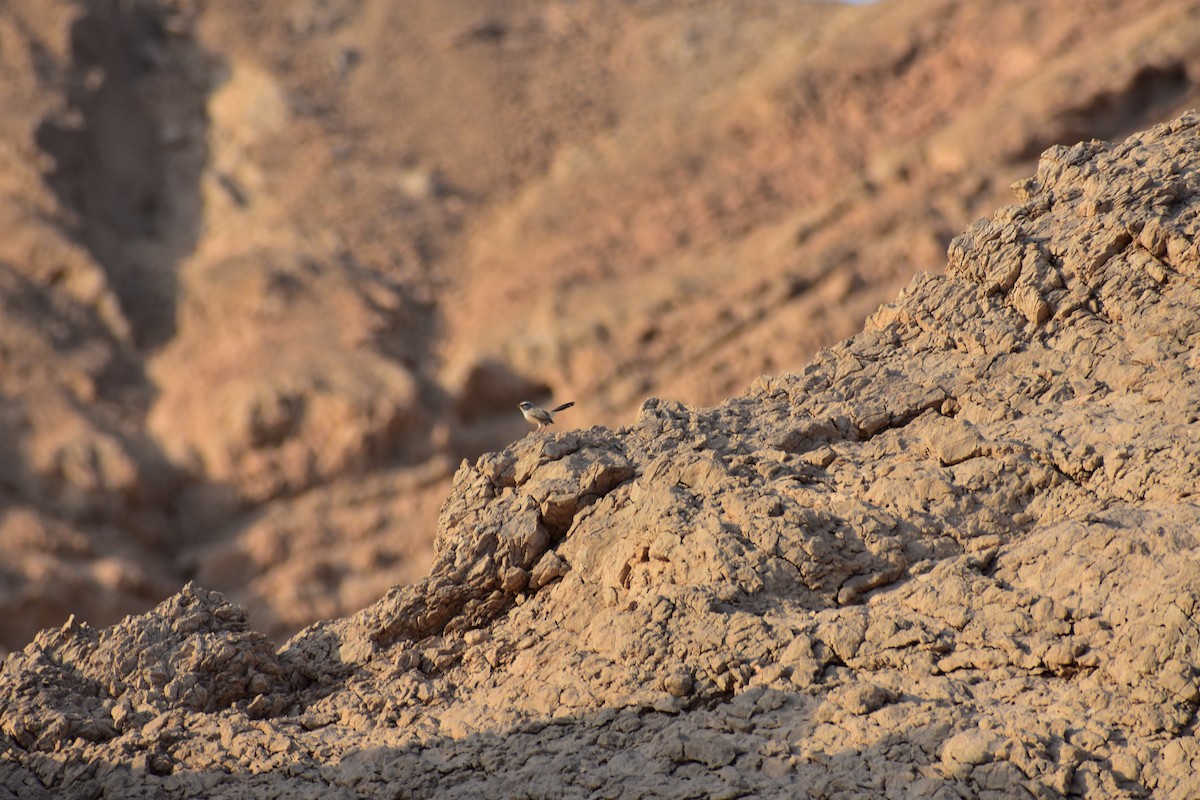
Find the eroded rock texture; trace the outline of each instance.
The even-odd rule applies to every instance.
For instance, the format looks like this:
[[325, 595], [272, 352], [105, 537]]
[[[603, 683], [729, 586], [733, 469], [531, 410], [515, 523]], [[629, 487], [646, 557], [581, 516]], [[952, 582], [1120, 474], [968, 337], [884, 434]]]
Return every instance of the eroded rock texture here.
[[1117, 144], [1089, 143], [1047, 150], [1034, 177], [1015, 186], [1020, 201], [954, 239], [946, 276], [921, 275], [854, 338], [823, 352], [798, 374], [761, 379], [744, 395], [703, 411], [651, 398], [629, 428], [536, 434], [460, 468], [440, 518], [436, 562], [427, 579], [396, 590], [356, 616], [309, 627], [275, 654], [220, 597], [191, 586], [150, 613], [101, 632], [74, 624], [44, 633], [0, 671], [2, 786], [14, 796], [335, 797], [1192, 797], [1200, 765], [1196, 712], [1200, 697], [1200, 507], [1194, 494], [1200, 482], [1200, 116], [1191, 114]]

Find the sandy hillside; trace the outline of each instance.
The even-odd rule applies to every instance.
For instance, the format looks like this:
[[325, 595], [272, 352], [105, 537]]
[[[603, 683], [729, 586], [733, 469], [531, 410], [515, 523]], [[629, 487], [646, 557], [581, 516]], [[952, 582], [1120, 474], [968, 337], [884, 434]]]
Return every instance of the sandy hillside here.
[[252, 625], [280, 642], [314, 620], [346, 615], [429, 573], [436, 522], [458, 461], [517, 442], [529, 429], [514, 409], [518, 399], [577, 401], [559, 422], [566, 430], [631, 424], [650, 395], [698, 408], [739, 394], [760, 375], [799, 370], [819, 349], [849, 337], [920, 270], [941, 271], [951, 237], [1007, 200], [1009, 183], [1033, 171], [1042, 149], [1097, 137], [1115, 141], [1200, 103], [1200, 5], [1194, 2], [964, 2], [908, 0], [863, 6], [761, 2], [392, 2], [388, 0], [302, 0], [288, 3], [20, 0], [0, 5], [0, 448], [0, 649], [17, 649], [73, 614], [99, 627], [147, 610], [191, 579], [249, 608]]

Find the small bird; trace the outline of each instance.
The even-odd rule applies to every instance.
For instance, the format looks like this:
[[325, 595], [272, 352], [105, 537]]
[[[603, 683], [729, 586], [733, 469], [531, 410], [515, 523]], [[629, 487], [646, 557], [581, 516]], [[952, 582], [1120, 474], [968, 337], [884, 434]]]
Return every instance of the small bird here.
[[553, 414], [573, 406], [574, 402], [568, 402], [548, 411], [537, 406], [527, 401], [523, 401], [519, 403], [519, 407], [525, 419], [529, 422], [537, 426], [537, 430], [541, 430], [546, 426], [553, 424]]

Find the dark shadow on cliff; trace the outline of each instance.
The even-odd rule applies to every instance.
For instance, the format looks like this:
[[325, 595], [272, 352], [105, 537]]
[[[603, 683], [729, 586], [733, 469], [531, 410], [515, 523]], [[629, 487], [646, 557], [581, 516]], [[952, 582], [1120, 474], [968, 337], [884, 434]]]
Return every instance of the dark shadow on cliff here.
[[200, 231], [202, 204], [200, 177], [208, 156], [206, 103], [214, 76], [214, 62], [193, 39], [189, 13], [148, 1], [90, 0], [71, 28], [71, 65], [64, 78], [68, 110], [42, 122], [37, 133], [38, 144], [54, 161], [46, 179], [71, 215], [70, 232], [103, 265], [140, 348], [157, 348], [174, 334], [178, 264], [193, 251]]

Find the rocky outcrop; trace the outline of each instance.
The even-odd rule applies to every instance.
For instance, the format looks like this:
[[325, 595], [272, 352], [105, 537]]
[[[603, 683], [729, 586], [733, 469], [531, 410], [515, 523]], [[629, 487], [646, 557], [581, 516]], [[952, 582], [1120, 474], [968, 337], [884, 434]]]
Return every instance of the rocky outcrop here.
[[44, 633], [0, 671], [2, 786], [14, 795], [369, 797], [647, 796], [978, 797], [1188, 797], [1200, 762], [1195, 732], [1200, 695], [1200, 567], [1196, 562], [1200, 449], [1200, 116], [1189, 114], [1114, 145], [1095, 141], [1046, 151], [1035, 176], [1015, 186], [1019, 201], [954, 239], [945, 276], [921, 274], [854, 337], [820, 354], [797, 374], [761, 378], [743, 395], [706, 410], [651, 398], [630, 427], [536, 434], [460, 467], [440, 518], [433, 570], [354, 616], [311, 626], [274, 653], [220, 597], [191, 586], [150, 613], [101, 632], [75, 624]]

